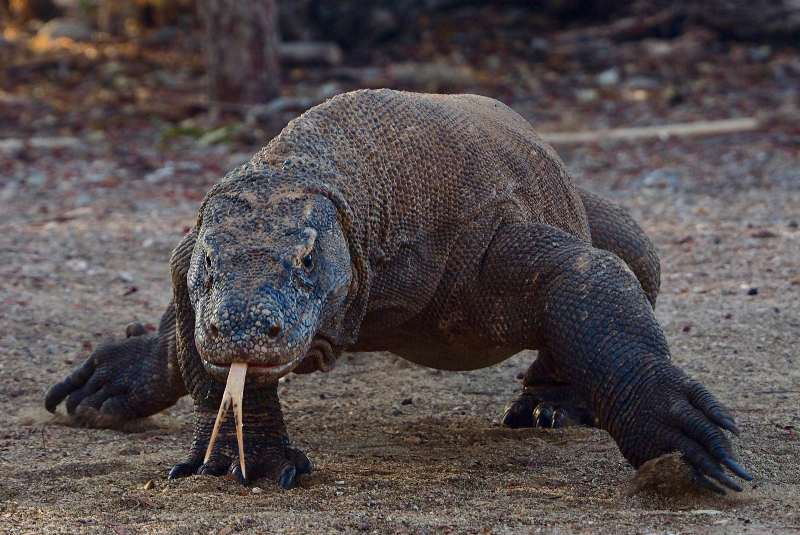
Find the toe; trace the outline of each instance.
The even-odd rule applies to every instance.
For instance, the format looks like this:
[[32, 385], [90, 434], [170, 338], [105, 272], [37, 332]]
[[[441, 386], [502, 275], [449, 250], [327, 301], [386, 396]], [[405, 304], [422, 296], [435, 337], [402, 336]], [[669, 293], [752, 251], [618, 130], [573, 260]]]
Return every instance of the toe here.
[[534, 427], [533, 414], [533, 401], [531, 397], [526, 395], [522, 395], [507, 405], [501, 424], [511, 428]]
[[287, 453], [288, 460], [293, 463], [297, 471], [297, 475], [312, 475], [312, 464], [304, 452], [294, 448], [290, 448]]
[[190, 476], [196, 474], [197, 472], [198, 465], [188, 462], [184, 463], [180, 463], [173, 467], [169, 474], [168, 479], [171, 480]]
[[554, 411], [551, 405], [546, 403], [540, 403], [533, 411], [533, 420], [535, 424], [535, 427], [550, 428], [552, 425]]
[[551, 420], [551, 428], [556, 429], [564, 426], [567, 421], [569, 416], [568, 412], [566, 408], [559, 408], [553, 412]]
[[198, 474], [203, 475], [221, 476], [228, 473], [232, 462], [229, 456], [220, 454], [215, 452], [209, 458], [198, 470]]
[[290, 489], [294, 483], [297, 473], [297, 471], [294, 465], [289, 465], [284, 467], [279, 476], [278, 482], [281, 487], [285, 489]]

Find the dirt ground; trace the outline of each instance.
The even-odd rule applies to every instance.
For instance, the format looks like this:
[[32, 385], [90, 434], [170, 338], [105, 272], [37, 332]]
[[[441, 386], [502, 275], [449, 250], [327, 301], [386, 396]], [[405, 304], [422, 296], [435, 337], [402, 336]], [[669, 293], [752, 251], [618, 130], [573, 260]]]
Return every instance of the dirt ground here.
[[[199, 477], [167, 482], [169, 468], [184, 457], [191, 440], [190, 403], [185, 399], [167, 413], [131, 426], [127, 431], [70, 428], [43, 410], [44, 391], [84, 359], [101, 338], [118, 335], [131, 319], [155, 324], [169, 297], [167, 257], [196, 215], [197, 202], [169, 194], [174, 185], [131, 182], [130, 187], [86, 187], [90, 202], [68, 209], [75, 200], [56, 188], [21, 185], [10, 193], [6, 184], [0, 235], [0, 405], [3, 415], [0, 439], [0, 532], [11, 533], [222, 533], [370, 531], [379, 533], [671, 532], [788, 532], [800, 530], [800, 402], [800, 243], [797, 145], [784, 143], [781, 131], [696, 140], [563, 148], [562, 153], [579, 182], [612, 197], [632, 211], [655, 242], [662, 260], [663, 280], [657, 311], [677, 363], [733, 408], [743, 432], [735, 442], [743, 465], [756, 476], [742, 493], [721, 497], [680, 487], [629, 493], [634, 474], [605, 432], [596, 429], [508, 430], [497, 425], [504, 405], [521, 386], [517, 378], [533, 357], [523, 353], [498, 366], [464, 374], [419, 368], [389, 354], [353, 354], [327, 375], [291, 376], [282, 387], [285, 416], [294, 443], [308, 452], [316, 471], [288, 492], [267, 484], [245, 489], [226, 479]], [[671, 181], [644, 178], [614, 190], [626, 170], [649, 160], [658, 153]], [[763, 170], [763, 188], [737, 187], [733, 179], [750, 165]], [[62, 172], [98, 159], [88, 150], [60, 153]]]
[[[523, 353], [493, 368], [463, 373], [441, 372], [416, 366], [389, 354], [352, 354], [330, 373], [288, 377], [281, 387], [284, 412], [293, 443], [307, 453], [316, 471], [287, 492], [263, 481], [244, 489], [229, 479], [197, 476], [167, 483], [168, 470], [186, 456], [191, 439], [191, 403], [185, 399], [167, 412], [117, 431], [70, 427], [64, 413], [53, 417], [43, 409], [44, 392], [86, 358], [103, 338], [121, 335], [130, 320], [156, 324], [170, 297], [168, 257], [195, 218], [201, 197], [216, 180], [268, 141], [271, 127], [247, 130], [258, 139], [218, 144], [177, 134], [133, 112], [125, 116], [81, 96], [86, 81], [79, 76], [66, 94], [42, 77], [32, 98], [64, 98], [63, 110], [78, 110], [85, 99], [88, 122], [60, 123], [62, 116], [21, 94], [0, 93], [8, 107], [0, 111], [2, 137], [77, 136], [80, 142], [56, 148], [21, 147], [0, 153], [0, 533], [407, 533], [797, 533], [800, 529], [800, 132], [785, 110], [797, 112], [798, 56], [733, 46], [710, 54], [685, 97], [675, 100], [669, 85], [635, 89], [606, 76], [595, 93], [560, 92], [586, 81], [565, 72], [556, 77], [531, 73], [514, 94], [479, 76], [487, 85], [461, 88], [503, 98], [542, 131], [591, 129], [772, 113], [756, 132], [702, 138], [650, 139], [555, 146], [577, 182], [622, 204], [635, 215], [655, 243], [662, 261], [662, 286], [656, 313], [670, 343], [674, 361], [731, 407], [743, 432], [733, 441], [743, 464], [755, 477], [742, 492], [719, 496], [680, 484], [675, 461], [637, 477], [606, 432], [587, 428], [512, 430], [498, 426], [503, 407], [514, 395], [533, 354]], [[640, 51], [665, 44], [644, 43], [620, 52], [631, 61], [650, 57]], [[95, 69], [70, 59], [84, 53], [70, 49], [66, 54], [67, 70]], [[673, 56], [694, 65], [700, 61], [678, 46]], [[111, 99], [123, 84], [115, 82], [101, 90]], [[116, 60], [115, 74], [127, 65]]]

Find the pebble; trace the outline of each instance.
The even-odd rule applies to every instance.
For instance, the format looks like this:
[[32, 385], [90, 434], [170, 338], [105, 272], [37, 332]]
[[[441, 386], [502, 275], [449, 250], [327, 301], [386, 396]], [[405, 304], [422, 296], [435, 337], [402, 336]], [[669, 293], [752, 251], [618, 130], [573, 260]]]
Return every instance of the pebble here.
[[80, 20], [74, 19], [58, 18], [50, 21], [43, 25], [36, 34], [51, 39], [66, 38], [75, 41], [88, 41], [93, 37], [93, 33], [91, 29], [87, 24]]
[[575, 96], [578, 101], [583, 104], [596, 100], [599, 96], [599, 92], [595, 89], [591, 88], [581, 88], [574, 91]]
[[179, 87], [179, 84], [175, 76], [167, 72], [162, 70], [157, 70], [153, 75], [157, 83], [162, 86], [171, 89], [175, 89]]
[[406, 398], [401, 401], [401, 405], [409, 405], [413, 404], [413, 400], [411, 397], [407, 397], [409, 398]]
[[402, 410], [398, 409], [394, 409], [392, 412], [392, 415], [397, 416], [405, 414]]
[[251, 489], [251, 493], [254, 494], [259, 494], [263, 493], [263, 490], [259, 487], [254, 487]]
[[151, 479], [145, 484], [143, 488], [146, 490], [150, 490], [154, 488], [155, 486], [155, 481]]
[[618, 84], [620, 80], [620, 71], [617, 67], [613, 67], [601, 73], [596, 76], [596, 81], [598, 85], [605, 86], [613, 86]]
[[660, 81], [654, 78], [643, 76], [632, 76], [625, 81], [625, 87], [632, 89], [637, 89], [654, 90], [661, 89], [662, 85]]
[[681, 175], [675, 170], [667, 168], [660, 168], [649, 172], [642, 180], [642, 186], [647, 187], [661, 189], [669, 189], [673, 190], [677, 188], [681, 185]]
[[169, 165], [169, 164], [148, 174], [144, 177], [145, 181], [149, 183], [157, 183], [174, 176], [176, 170], [174, 165]]
[[40, 173], [36, 173], [26, 178], [26, 184], [37, 187], [45, 184], [46, 178], [44, 174]]

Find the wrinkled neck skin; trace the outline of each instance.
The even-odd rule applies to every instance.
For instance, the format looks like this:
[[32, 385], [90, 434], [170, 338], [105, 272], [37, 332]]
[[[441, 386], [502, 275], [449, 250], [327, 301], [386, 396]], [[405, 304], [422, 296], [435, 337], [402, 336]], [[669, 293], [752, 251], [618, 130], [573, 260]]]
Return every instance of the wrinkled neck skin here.
[[295, 191], [276, 192], [273, 188], [251, 182], [228, 184], [211, 192], [202, 206], [198, 224], [198, 234], [187, 277], [190, 299], [195, 312], [195, 343], [205, 368], [216, 380], [225, 381], [232, 362], [248, 363], [247, 384], [269, 384], [291, 372], [306, 373], [317, 370], [327, 371], [340, 354], [347, 340], [342, 325], [347, 311], [351, 290], [355, 285], [350, 252], [336, 207], [325, 195]]

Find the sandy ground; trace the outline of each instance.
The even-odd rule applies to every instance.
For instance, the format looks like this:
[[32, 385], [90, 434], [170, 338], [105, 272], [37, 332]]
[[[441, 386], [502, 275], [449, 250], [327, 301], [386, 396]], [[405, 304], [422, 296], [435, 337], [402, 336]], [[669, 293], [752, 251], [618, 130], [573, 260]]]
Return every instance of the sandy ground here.
[[[213, 160], [226, 170], [241, 156], [218, 151], [186, 156], [172, 180], [142, 180], [131, 163], [102, 145], [46, 153], [58, 165], [44, 180], [36, 178], [0, 184], [0, 493], [0, 533], [401, 533], [662, 532], [683, 533], [800, 532], [800, 177], [796, 130], [775, 130], [717, 138], [556, 147], [579, 182], [629, 208], [650, 235], [661, 255], [663, 276], [657, 314], [669, 340], [675, 361], [733, 409], [743, 433], [734, 442], [742, 463], [756, 478], [740, 493], [721, 497], [675, 484], [661, 490], [629, 491], [635, 475], [607, 434], [598, 429], [510, 430], [497, 425], [504, 405], [521, 386], [517, 378], [534, 356], [523, 353], [497, 366], [469, 373], [442, 372], [415, 366], [389, 354], [348, 355], [329, 375], [291, 376], [282, 386], [283, 409], [294, 444], [307, 452], [316, 471], [288, 492], [262, 481], [246, 489], [227, 479], [197, 476], [167, 483], [168, 470], [186, 455], [191, 439], [190, 402], [185, 398], [167, 413], [130, 425], [126, 431], [72, 428], [43, 409], [44, 392], [84, 359], [103, 337], [120, 336], [129, 320], [156, 323], [170, 296], [167, 261], [171, 250], [195, 217], [199, 198], [220, 175], [219, 171], [196, 171], [192, 162]], [[31, 148], [26, 154], [32, 169], [43, 154]]]

